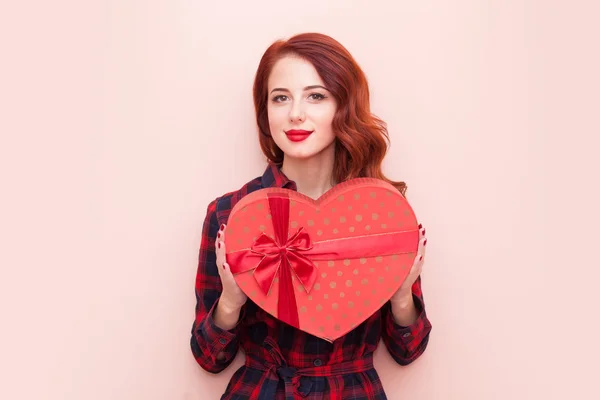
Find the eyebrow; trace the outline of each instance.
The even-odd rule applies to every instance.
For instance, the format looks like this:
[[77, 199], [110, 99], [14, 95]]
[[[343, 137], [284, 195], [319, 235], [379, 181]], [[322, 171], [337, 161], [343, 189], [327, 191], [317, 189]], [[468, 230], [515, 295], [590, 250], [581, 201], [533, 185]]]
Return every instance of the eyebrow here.
[[[312, 86], [308, 86], [303, 89], [304, 91], [319, 88], [321, 88], [328, 91], [328, 89], [323, 86], [319, 85], [310, 85]], [[284, 88], [275, 88], [270, 92], [272, 93], [276, 91], [290, 92], [288, 89]]]

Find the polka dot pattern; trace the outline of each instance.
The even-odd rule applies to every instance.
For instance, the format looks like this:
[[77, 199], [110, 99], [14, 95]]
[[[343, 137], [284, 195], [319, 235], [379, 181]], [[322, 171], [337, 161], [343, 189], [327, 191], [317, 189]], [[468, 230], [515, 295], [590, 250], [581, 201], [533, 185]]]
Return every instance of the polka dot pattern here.
[[[406, 200], [390, 185], [382, 181], [366, 178], [360, 178], [337, 185], [317, 202], [296, 192], [273, 188], [254, 192], [244, 197], [232, 211], [228, 223], [226, 245], [228, 253], [248, 249], [254, 240], [262, 234], [274, 237], [273, 218], [265, 192], [283, 191], [290, 194], [289, 235], [293, 235], [300, 227], [308, 233], [314, 242], [369, 235], [379, 235], [383, 233], [418, 229], [415, 215]], [[301, 330], [331, 341], [345, 334], [378, 310], [400, 286], [408, 273], [416, 255], [415, 250], [410, 252], [370, 257], [332, 259], [315, 262], [317, 270], [317, 280], [310, 293], [297, 278], [293, 284]], [[268, 296], [259, 290], [252, 271], [235, 275], [239, 285], [250, 298], [268, 313], [277, 317], [277, 300], [280, 296], [278, 279], [273, 280]]]

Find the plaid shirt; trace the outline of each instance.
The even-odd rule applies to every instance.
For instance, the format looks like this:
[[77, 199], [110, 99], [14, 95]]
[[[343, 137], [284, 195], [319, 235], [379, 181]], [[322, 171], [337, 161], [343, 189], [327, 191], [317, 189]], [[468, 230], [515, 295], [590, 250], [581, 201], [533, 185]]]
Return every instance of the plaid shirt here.
[[[290, 400], [302, 398], [309, 400], [324, 399], [364, 400], [371, 399], [387, 399], [380, 380], [373, 366], [373, 354], [381, 338], [395, 361], [401, 365], [407, 365], [420, 356], [427, 346], [431, 325], [426, 315], [423, 301], [420, 276], [411, 289], [418, 312], [418, 319], [410, 326], [404, 327], [397, 325], [391, 312], [390, 302], [364, 322], [343, 337], [331, 343], [306, 333], [279, 321], [264, 311], [249, 299], [243, 307], [238, 325], [226, 332], [215, 325], [212, 316], [222, 288], [216, 265], [215, 242], [220, 225], [226, 223], [231, 209], [242, 197], [256, 190], [268, 187], [281, 187], [297, 190], [295, 183], [287, 178], [276, 165], [269, 164], [263, 176], [250, 181], [239, 190], [217, 198], [209, 204], [204, 222], [200, 246], [195, 290], [197, 302], [191, 338], [191, 350], [200, 367], [212, 373], [221, 372], [232, 362], [240, 346], [246, 354], [246, 364], [235, 372], [221, 399], [258, 399], [262, 400], [281, 399]], [[217, 360], [218, 353], [223, 353], [226, 358]]]

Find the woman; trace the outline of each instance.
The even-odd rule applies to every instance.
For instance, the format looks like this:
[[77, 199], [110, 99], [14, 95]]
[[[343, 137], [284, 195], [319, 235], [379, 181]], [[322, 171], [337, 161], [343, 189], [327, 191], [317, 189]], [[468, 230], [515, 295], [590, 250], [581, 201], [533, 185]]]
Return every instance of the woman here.
[[392, 182], [404, 196], [406, 189], [405, 183], [390, 181], [381, 173], [381, 164], [387, 148], [385, 124], [370, 114], [368, 85], [364, 74], [347, 50], [330, 37], [319, 34], [300, 34], [286, 41], [278, 41], [269, 47], [260, 62], [254, 84], [254, 97], [260, 144], [270, 163], [263, 175], [247, 183], [239, 190], [225, 194], [210, 203], [204, 222], [196, 283], [197, 306], [191, 341], [192, 351], [198, 363], [208, 372], [219, 373], [231, 363], [241, 346], [246, 355], [246, 362], [233, 376], [221, 399], [387, 399], [379, 378], [373, 367], [373, 353], [381, 338], [394, 359], [401, 365], [409, 364], [421, 355], [427, 346], [431, 325], [425, 313], [420, 280], [426, 241], [424, 229], [420, 226], [419, 250], [409, 275], [401, 287], [384, 307], [345, 336], [331, 343], [303, 332], [272, 317], [247, 298], [236, 283], [226, 261], [224, 240], [226, 233], [225, 223], [233, 206], [246, 194], [265, 187], [283, 187], [298, 191], [316, 200], [339, 182], [356, 177], [373, 177]]

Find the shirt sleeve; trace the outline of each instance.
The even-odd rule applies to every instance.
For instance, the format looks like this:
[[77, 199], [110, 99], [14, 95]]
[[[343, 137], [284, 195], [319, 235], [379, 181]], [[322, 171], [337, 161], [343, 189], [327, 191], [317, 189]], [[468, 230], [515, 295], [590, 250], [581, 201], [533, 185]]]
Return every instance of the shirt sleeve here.
[[195, 318], [192, 329], [191, 342], [191, 349], [194, 357], [200, 366], [207, 371], [213, 373], [221, 372], [232, 362], [236, 355], [239, 347], [238, 334], [240, 323], [230, 330], [223, 330], [214, 323], [213, 314], [222, 291], [222, 285], [217, 269], [215, 248], [216, 236], [219, 230], [219, 225], [216, 214], [217, 199], [209, 204], [203, 226], [198, 261], [198, 265], [195, 284], [196, 305], [195, 310]]
[[401, 326], [397, 324], [394, 318], [391, 307], [391, 303], [388, 301], [382, 310], [383, 314], [382, 340], [393, 358], [399, 365], [408, 365], [418, 358], [425, 350], [427, 346], [432, 325], [427, 316], [423, 299], [420, 275], [412, 286], [412, 293], [415, 305], [418, 315], [416, 320], [411, 326]]

